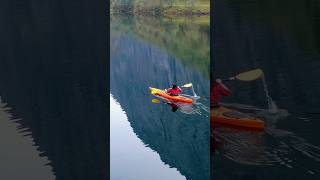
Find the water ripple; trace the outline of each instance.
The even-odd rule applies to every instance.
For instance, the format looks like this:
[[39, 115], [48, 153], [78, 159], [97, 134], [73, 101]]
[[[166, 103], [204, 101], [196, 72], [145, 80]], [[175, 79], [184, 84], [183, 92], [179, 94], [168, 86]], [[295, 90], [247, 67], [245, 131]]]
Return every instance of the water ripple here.
[[276, 123], [280, 120], [289, 116], [288, 112], [284, 110], [280, 110], [277, 114], [271, 114], [266, 111], [253, 107], [252, 109], [256, 110], [256, 115], [264, 117], [267, 127], [266, 131], [261, 133], [257, 132], [244, 131], [223, 127], [216, 128], [213, 132], [213, 136], [218, 144], [218, 146], [215, 150], [215, 155], [220, 155], [230, 160], [240, 164], [263, 166], [283, 166], [289, 168], [298, 168], [304, 170], [309, 174], [314, 175], [317, 170], [310, 170], [313, 168], [308, 166], [306, 158], [308, 158], [315, 163], [320, 163], [320, 147], [310, 143], [305, 139], [289, 131], [277, 128]]

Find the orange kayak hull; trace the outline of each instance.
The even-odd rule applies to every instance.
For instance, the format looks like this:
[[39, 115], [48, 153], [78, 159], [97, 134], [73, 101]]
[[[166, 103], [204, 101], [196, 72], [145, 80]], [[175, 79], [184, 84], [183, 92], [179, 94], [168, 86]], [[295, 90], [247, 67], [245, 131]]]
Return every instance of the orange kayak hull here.
[[242, 113], [238, 111], [223, 107], [218, 107], [220, 108], [211, 109], [211, 110], [210, 118], [211, 128], [213, 128], [217, 126], [227, 126], [236, 128], [241, 129], [252, 130], [259, 131], [263, 131], [265, 128], [265, 122], [262, 120], [258, 118], [251, 117], [246, 114]]
[[150, 93], [156, 96], [159, 96], [168, 100], [168, 101], [175, 102], [179, 102], [191, 104], [194, 101], [190, 98], [189, 98], [181, 96], [172, 96], [168, 95], [165, 91], [160, 89], [149, 87]]

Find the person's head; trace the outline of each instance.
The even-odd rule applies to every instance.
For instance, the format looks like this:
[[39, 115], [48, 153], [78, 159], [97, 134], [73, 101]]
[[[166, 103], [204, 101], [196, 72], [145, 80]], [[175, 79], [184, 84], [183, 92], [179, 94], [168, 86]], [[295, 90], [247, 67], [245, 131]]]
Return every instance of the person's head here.
[[177, 85], [176, 84], [172, 84], [172, 88], [175, 89], [177, 88]]

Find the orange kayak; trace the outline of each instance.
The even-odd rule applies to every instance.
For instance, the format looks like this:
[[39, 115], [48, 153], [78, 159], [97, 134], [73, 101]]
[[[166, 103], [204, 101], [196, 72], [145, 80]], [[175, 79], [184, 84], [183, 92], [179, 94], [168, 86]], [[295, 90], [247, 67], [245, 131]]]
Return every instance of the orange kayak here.
[[187, 103], [191, 103], [194, 101], [190, 98], [189, 98], [181, 96], [172, 96], [168, 95], [165, 91], [160, 89], [149, 87], [150, 93], [153, 95], [162, 97], [168, 100], [168, 101], [177, 102]]
[[243, 129], [261, 131], [265, 129], [265, 123], [262, 119], [252, 117], [244, 113], [242, 113], [238, 111], [223, 107], [221, 107], [217, 108], [211, 109], [211, 113], [210, 117], [211, 127], [220, 126], [228, 126]]

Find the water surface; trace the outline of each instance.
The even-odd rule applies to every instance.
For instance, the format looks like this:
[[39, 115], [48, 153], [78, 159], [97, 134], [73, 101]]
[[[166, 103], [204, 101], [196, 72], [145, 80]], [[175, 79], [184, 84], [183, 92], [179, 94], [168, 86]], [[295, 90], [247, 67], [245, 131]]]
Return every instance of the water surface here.
[[9, 180], [21, 179], [40, 180], [52, 179], [61, 180], [74, 180], [105, 179], [109, 178], [107, 169], [109, 162], [108, 155], [108, 127], [109, 121], [108, 108], [108, 80], [106, 76], [108, 72], [108, 57], [104, 53], [108, 51], [106, 39], [108, 30], [106, 26], [105, 16], [106, 12], [104, 6], [93, 2], [88, 3], [80, 0], [77, 4], [59, 0], [48, 2], [44, 1], [40, 3], [33, 1], [2, 1], [0, 7], [0, 22], [1, 26], [0, 33], [0, 87], [1, 102], [0, 107], [0, 179]]
[[[110, 94], [117, 104], [111, 102], [111, 111], [115, 110], [111, 122], [112, 129], [111, 140], [111, 155], [115, 155], [111, 162], [111, 172], [113, 180], [120, 176], [124, 179], [177, 179], [200, 180], [209, 179], [209, 152], [209, 100], [209, 26], [200, 21], [184, 19], [179, 20], [142, 17], [133, 18], [116, 16], [111, 19], [111, 64], [110, 68], [111, 88]], [[176, 112], [172, 112], [170, 107], [164, 102], [157, 104], [151, 103], [152, 97], [149, 93], [148, 86], [156, 87], [162, 89], [167, 88], [174, 82], [180, 85], [190, 82], [194, 83], [194, 90], [200, 98], [195, 105], [182, 108]], [[183, 89], [185, 94], [192, 94], [192, 89]], [[131, 176], [133, 169], [137, 169], [137, 174]], [[151, 173], [144, 169], [151, 169]], [[121, 132], [121, 136], [115, 136]], [[118, 111], [121, 106], [121, 112]]]
[[213, 70], [215, 77], [228, 77], [255, 68], [261, 68], [264, 72], [268, 91], [277, 106], [279, 111], [273, 114], [263, 110], [268, 108], [265, 91], [261, 80], [248, 83], [242, 82], [233, 82], [228, 83], [233, 92], [232, 96], [224, 99], [224, 103], [230, 103], [238, 107], [248, 109], [254, 114], [265, 119], [267, 127], [265, 132], [261, 133], [246, 132], [227, 128], [218, 128], [213, 131], [218, 142], [218, 146], [213, 155], [213, 178], [222, 179], [319, 179], [320, 175], [319, 169], [320, 161], [320, 142], [318, 137], [320, 104], [318, 96], [320, 89], [320, 82], [318, 76], [320, 69], [320, 60], [318, 31], [319, 3], [302, 1], [247, 1], [216, 1], [215, 26], [213, 32], [215, 38], [212, 49], [214, 53], [213, 64]]

